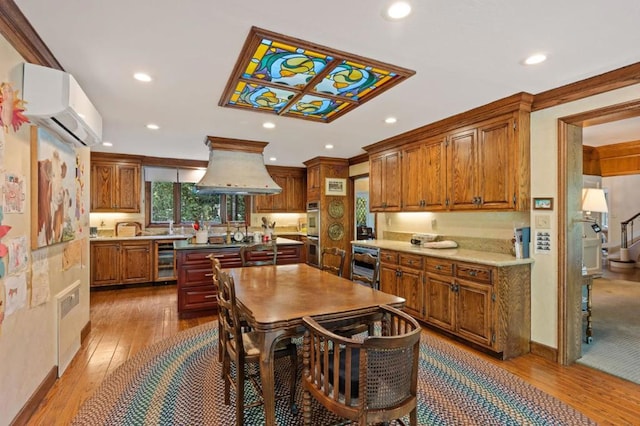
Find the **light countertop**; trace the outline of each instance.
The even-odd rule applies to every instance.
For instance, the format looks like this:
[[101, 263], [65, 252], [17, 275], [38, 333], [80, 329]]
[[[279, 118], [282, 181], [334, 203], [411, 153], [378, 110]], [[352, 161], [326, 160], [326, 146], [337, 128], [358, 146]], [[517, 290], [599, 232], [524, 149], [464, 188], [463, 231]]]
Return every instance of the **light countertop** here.
[[415, 254], [454, 260], [463, 261], [501, 267], [534, 263], [532, 258], [518, 259], [511, 255], [502, 253], [497, 253], [459, 248], [440, 249], [424, 248], [419, 246], [413, 245], [409, 242], [390, 240], [358, 240], [350, 242], [353, 245], [372, 248], [386, 249]]

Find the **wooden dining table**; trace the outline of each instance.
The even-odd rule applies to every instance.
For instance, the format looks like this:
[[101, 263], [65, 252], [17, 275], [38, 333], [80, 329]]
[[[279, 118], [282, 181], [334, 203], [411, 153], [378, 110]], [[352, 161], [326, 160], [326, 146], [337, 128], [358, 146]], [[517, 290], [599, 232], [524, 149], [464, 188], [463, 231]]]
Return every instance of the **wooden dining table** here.
[[242, 317], [247, 321], [254, 331], [259, 332], [260, 358], [260, 374], [263, 388], [265, 424], [269, 426], [275, 425], [274, 358], [275, 343], [283, 338], [298, 336], [304, 332], [302, 317], [311, 316], [320, 320], [336, 318], [347, 313], [364, 313], [374, 311], [379, 305], [387, 305], [399, 308], [404, 307], [405, 299], [382, 292], [305, 264], [292, 264], [224, 269], [234, 277], [237, 304]]

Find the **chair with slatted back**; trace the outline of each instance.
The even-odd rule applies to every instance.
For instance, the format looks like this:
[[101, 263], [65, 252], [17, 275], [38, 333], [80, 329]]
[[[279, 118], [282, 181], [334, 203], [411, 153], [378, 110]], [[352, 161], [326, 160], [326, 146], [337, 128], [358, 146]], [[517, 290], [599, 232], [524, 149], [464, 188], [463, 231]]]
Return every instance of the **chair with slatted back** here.
[[277, 261], [277, 246], [275, 240], [269, 243], [258, 243], [241, 247], [240, 251], [240, 255], [243, 267], [248, 266], [275, 265]]
[[[212, 277], [213, 283], [219, 291], [220, 287], [219, 280], [219, 275], [221, 271], [221, 264], [219, 259], [215, 258], [213, 254], [206, 256], [211, 260], [212, 268]], [[222, 362], [224, 343], [221, 341], [224, 335], [222, 331], [222, 323], [219, 316], [218, 323], [218, 361]]]
[[[221, 271], [219, 275], [220, 290], [219, 295], [219, 316], [222, 327], [224, 351], [222, 366], [222, 370], [225, 386], [225, 404], [230, 406], [230, 389], [234, 388], [236, 395], [236, 425], [244, 425], [244, 408], [260, 405], [263, 399], [250, 404], [245, 404], [244, 393], [244, 381], [247, 376], [245, 371], [246, 363], [259, 364], [261, 354], [258, 342], [259, 334], [253, 331], [243, 332], [240, 317], [236, 303], [234, 278], [226, 272]], [[290, 387], [289, 400], [292, 410], [295, 410], [295, 392], [297, 373], [297, 348], [290, 338], [277, 342], [274, 351], [274, 360], [284, 357], [289, 357], [291, 362], [290, 375]], [[249, 376], [257, 393], [260, 393], [262, 388], [257, 382], [256, 376]], [[235, 375], [232, 371], [231, 363], [235, 364]]]
[[[350, 277], [351, 281], [364, 283], [369, 285], [371, 288], [378, 289], [379, 259], [373, 256], [369, 253], [354, 253], [351, 260]], [[369, 265], [372, 270], [371, 276], [362, 274], [360, 267], [357, 263], [363, 263]]]
[[332, 273], [340, 277], [343, 277], [343, 272], [346, 254], [345, 250], [340, 249], [336, 247], [330, 247], [326, 248], [323, 248], [321, 254], [321, 269]]
[[[386, 306], [380, 306], [376, 312], [364, 314], [355, 314], [347, 312], [341, 317], [317, 321], [310, 317], [304, 317], [303, 359], [304, 363], [302, 379], [304, 392], [303, 401], [303, 417], [305, 426], [312, 425], [312, 398], [336, 415], [356, 422], [360, 425], [388, 422], [395, 420], [404, 425], [400, 419], [408, 414], [412, 426], [417, 425], [417, 382], [419, 349], [421, 328], [415, 319], [400, 310]], [[370, 324], [369, 331], [366, 336], [358, 335], [351, 338], [340, 336], [331, 331], [336, 328], [348, 327], [360, 323]]]

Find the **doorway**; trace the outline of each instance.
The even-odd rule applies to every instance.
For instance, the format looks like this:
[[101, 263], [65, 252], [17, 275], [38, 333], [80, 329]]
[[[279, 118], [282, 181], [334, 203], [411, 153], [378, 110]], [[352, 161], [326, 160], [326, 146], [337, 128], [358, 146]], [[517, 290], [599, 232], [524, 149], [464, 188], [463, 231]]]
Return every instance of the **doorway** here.
[[612, 122], [628, 118], [640, 116], [640, 99], [569, 116], [558, 119], [558, 186], [559, 209], [558, 216], [558, 244], [559, 248], [558, 265], [558, 361], [565, 365], [574, 363], [581, 355], [582, 326], [581, 303], [582, 298], [581, 283], [582, 245], [582, 223], [575, 220], [580, 211], [580, 198], [582, 187], [582, 131], [583, 127]]
[[375, 213], [370, 213], [369, 202], [369, 177], [367, 176], [356, 177], [353, 181], [354, 193], [354, 212], [355, 234], [355, 239], [359, 240], [375, 238]]

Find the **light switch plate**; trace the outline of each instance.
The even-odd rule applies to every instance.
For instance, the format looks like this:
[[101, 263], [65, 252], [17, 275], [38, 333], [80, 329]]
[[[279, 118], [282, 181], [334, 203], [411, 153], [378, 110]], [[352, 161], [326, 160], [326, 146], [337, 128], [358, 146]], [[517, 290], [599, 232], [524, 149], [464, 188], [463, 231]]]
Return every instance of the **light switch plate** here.
[[550, 227], [550, 215], [541, 214], [539, 215], [535, 215], [535, 222], [536, 228], [541, 229], [549, 229]]

